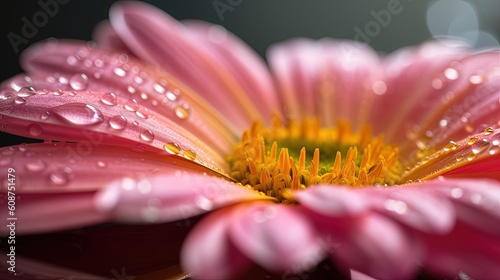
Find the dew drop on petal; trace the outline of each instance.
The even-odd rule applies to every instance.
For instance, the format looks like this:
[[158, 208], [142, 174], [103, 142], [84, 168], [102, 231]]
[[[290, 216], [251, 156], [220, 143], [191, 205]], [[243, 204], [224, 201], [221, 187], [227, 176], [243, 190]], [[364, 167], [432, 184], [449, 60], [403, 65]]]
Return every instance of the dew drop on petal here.
[[98, 109], [91, 105], [82, 103], [69, 103], [52, 108], [52, 113], [60, 118], [65, 121], [69, 123], [81, 126], [92, 125], [98, 124], [104, 121], [104, 117], [102, 113]]
[[466, 156], [468, 157], [466, 157], [468, 161], [474, 161], [472, 160], [476, 159], [476, 153], [472, 152], [471, 152]]
[[16, 103], [14, 104], [21, 105], [26, 103], [26, 99], [22, 97], [16, 97], [14, 101]]
[[207, 198], [203, 196], [199, 196], [196, 200], [196, 204], [199, 208], [203, 210], [208, 211], [212, 210], [213, 206], [213, 202]]
[[33, 172], [37, 172], [41, 171], [45, 168], [45, 164], [44, 162], [40, 160], [36, 160], [36, 161], [27, 162], [25, 166], [27, 170]]
[[178, 118], [182, 119], [186, 119], [188, 118], [190, 113], [189, 108], [190, 107], [186, 104], [182, 104], [182, 105], [176, 107], [175, 109], [175, 113]]
[[153, 132], [149, 130], [144, 130], [146, 131], [141, 132], [140, 137], [143, 141], [150, 142], [152, 142], [154, 140], [154, 136]]
[[146, 100], [150, 97], [148, 96], [147, 93], [142, 92], [140, 95], [141, 99]]
[[40, 118], [43, 120], [47, 120], [49, 117], [50, 119], [51, 113], [48, 111], [46, 111], [42, 113]]
[[492, 146], [489, 151], [488, 153], [491, 155], [500, 154], [500, 146], [496, 145], [497, 146]]
[[445, 77], [449, 79], [450, 80], [454, 80], [458, 79], [459, 75], [458, 71], [456, 69], [452, 68], [447, 68], [444, 73]]
[[387, 90], [387, 86], [385, 82], [381, 81], [377, 81], [373, 83], [372, 88], [373, 92], [377, 95], [381, 95], [385, 94]]
[[122, 130], [126, 128], [127, 124], [127, 120], [124, 116], [118, 115], [114, 115], [116, 116], [111, 117], [108, 122], [111, 128], [117, 130]]
[[100, 101], [104, 104], [110, 106], [115, 106], [117, 103], [117, 98], [115, 94], [111, 92], [107, 92], [109, 93], [104, 93], [101, 97]]
[[451, 190], [451, 196], [456, 199], [458, 199], [462, 197], [463, 196], [463, 192], [462, 189], [458, 188], [455, 188]]
[[445, 119], [443, 119], [439, 121], [439, 125], [442, 127], [446, 127], [448, 125], [448, 121]]
[[384, 202], [384, 206], [387, 210], [395, 212], [399, 214], [403, 214], [407, 212], [408, 208], [407, 204], [405, 202], [398, 200], [389, 199]]
[[116, 68], [115, 67], [113, 71], [114, 73], [114, 74], [120, 77], [125, 77], [127, 73], [124, 69], [117, 67]]
[[32, 96], [36, 94], [34, 88], [30, 86], [31, 87], [24, 87], [20, 89], [17, 93], [17, 96], [23, 98]]
[[154, 90], [159, 93], [162, 94], [165, 92], [165, 88], [159, 84], [155, 83], [153, 86]]
[[41, 135], [42, 134], [42, 130], [41, 127], [37, 124], [34, 123], [29, 125], [28, 124], [27, 128], [26, 128], [30, 136], [37, 137]]
[[78, 59], [74, 56], [68, 56], [66, 60], [68, 64], [73, 66], [74, 65], [78, 62]]
[[124, 108], [129, 111], [133, 112], [138, 111], [136, 110], [140, 107], [139, 106], [136, 100], [134, 99], [130, 100], [129, 100], [125, 103]]
[[98, 161], [97, 164], [97, 166], [101, 168], [104, 168], [108, 165], [103, 161]]
[[73, 75], [70, 80], [69, 83], [72, 89], [77, 90], [84, 90], [87, 88], [89, 81], [88, 77], [84, 74], [75, 74], [77, 75]]
[[488, 136], [489, 135], [493, 133], [494, 132], [494, 128], [492, 127], [488, 127], [484, 129], [484, 135]]
[[3, 90], [1, 91], [0, 92], [0, 101], [6, 100], [12, 98], [13, 98], [17, 95], [12, 92], [8, 90]]
[[165, 94], [166, 98], [171, 101], [173, 102], [174, 101], [177, 99], [177, 95], [172, 92], [173, 91], [167, 91]]
[[472, 84], [476, 84], [474, 85], [481, 84], [483, 81], [483, 77], [479, 75], [473, 75], [469, 78], [469, 82]]
[[473, 143], [472, 149], [472, 153], [474, 153], [476, 155], [482, 154], [484, 152], [490, 147], [490, 143], [486, 140], [488, 139], [483, 139], [483, 141], [480, 141], [474, 144]]
[[72, 170], [69, 168], [64, 168], [63, 170], [59, 170], [51, 173], [49, 176], [50, 181], [54, 184], [60, 186], [66, 185], [70, 180], [70, 178]]
[[467, 144], [470, 145], [474, 144], [475, 143], [479, 140], [477, 137], [471, 137], [467, 140]]
[[130, 94], [134, 94], [136, 92], [136, 88], [132, 87], [133, 86], [129, 86], [128, 85], [127, 90]]
[[65, 93], [61, 90], [57, 90], [57, 91], [52, 92], [53, 95], [57, 96], [61, 96]]
[[473, 194], [470, 199], [472, 203], [477, 204], [481, 203], [481, 202], [483, 199], [482, 195], [477, 193], [475, 194]]
[[149, 116], [149, 111], [148, 109], [144, 107], [141, 107], [135, 112], [137, 116], [143, 119], [147, 119]]
[[170, 143], [165, 143], [164, 146], [165, 151], [166, 151], [171, 154], [178, 155], [180, 152], [180, 148], [176, 143], [172, 143], [172, 142]]
[[459, 144], [453, 141], [450, 141], [449, 143], [445, 145], [444, 150], [444, 151], [448, 151], [455, 150], [459, 147]]
[[17, 77], [13, 79], [10, 83], [11, 88], [17, 92], [18, 91], [22, 88], [31, 86], [32, 82], [32, 80], [29, 76], [26, 76], [22, 77]]
[[11, 164], [12, 160], [12, 158], [10, 157], [3, 157], [1, 158], [0, 159], [0, 166], [5, 166], [9, 164]]
[[134, 82], [138, 84], [139, 85], [141, 85], [144, 81], [144, 79], [139, 76], [135, 76], [134, 78]]
[[432, 86], [433, 88], [438, 90], [442, 88], [443, 84], [442, 80], [438, 79], [434, 79], [432, 82]]
[[191, 160], [195, 160], [196, 158], [196, 153], [194, 151], [190, 150], [186, 150], [185, 152], [184, 150], [183, 156], [187, 159]]

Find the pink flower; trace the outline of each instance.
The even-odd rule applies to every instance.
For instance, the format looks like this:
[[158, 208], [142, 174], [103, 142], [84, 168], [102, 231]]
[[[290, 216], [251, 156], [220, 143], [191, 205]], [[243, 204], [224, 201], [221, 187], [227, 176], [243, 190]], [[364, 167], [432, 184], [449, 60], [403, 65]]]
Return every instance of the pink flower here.
[[[285, 279], [311, 271], [326, 258], [341, 270], [350, 270], [351, 276], [396, 279], [413, 277], [419, 270], [452, 278], [462, 272], [478, 280], [500, 274], [500, 63], [498, 50], [473, 54], [458, 42], [436, 41], [381, 57], [364, 45], [351, 41], [297, 39], [271, 47], [267, 54], [272, 76], [262, 61], [239, 40], [219, 26], [190, 21], [181, 24], [156, 9], [141, 3], [123, 3], [114, 5], [109, 22], [98, 27], [96, 34], [97, 44], [68, 41], [51, 41], [33, 46], [23, 55], [22, 64], [27, 73], [4, 82], [0, 87], [0, 128], [6, 132], [34, 138], [61, 141], [1, 148], [2, 202], [13, 200], [17, 235], [62, 231], [111, 221], [127, 223], [158, 224], [187, 219], [206, 213], [184, 240], [180, 254], [182, 269], [198, 278], [215, 279], [240, 277], [250, 268], [260, 267]], [[10, 212], [1, 210], [1, 220], [6, 221]], [[2, 226], [1, 233], [9, 236], [9, 230]]]

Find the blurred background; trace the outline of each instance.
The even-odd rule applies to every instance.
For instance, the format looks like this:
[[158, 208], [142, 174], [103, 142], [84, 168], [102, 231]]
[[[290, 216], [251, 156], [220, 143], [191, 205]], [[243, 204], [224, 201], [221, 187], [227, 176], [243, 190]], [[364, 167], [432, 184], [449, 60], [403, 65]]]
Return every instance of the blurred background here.
[[[248, 45], [264, 57], [266, 48], [271, 44], [299, 36], [313, 38], [328, 37], [354, 39], [367, 43], [380, 53], [387, 53], [408, 45], [418, 44], [434, 36], [453, 36], [462, 38], [470, 43], [474, 48], [481, 49], [499, 46], [498, 40], [500, 36], [500, 1], [496, 0], [387, 0], [381, 1], [359, 0], [342, 1], [324, 0], [309, 1], [303, 0], [201, 0], [154, 1], [145, 1], [153, 4], [177, 19], [199, 19], [222, 25], [245, 41]], [[109, 7], [116, 1], [108, 0], [42, 0], [18, 1], [2, 1], [0, 12], [0, 40], [2, 55], [0, 71], [0, 81], [22, 72], [18, 64], [19, 54], [33, 43], [51, 37], [90, 40], [93, 28], [97, 23], [107, 18]], [[29, 141], [0, 132], [0, 147]], [[35, 29], [28, 31], [26, 25], [36, 23]]]

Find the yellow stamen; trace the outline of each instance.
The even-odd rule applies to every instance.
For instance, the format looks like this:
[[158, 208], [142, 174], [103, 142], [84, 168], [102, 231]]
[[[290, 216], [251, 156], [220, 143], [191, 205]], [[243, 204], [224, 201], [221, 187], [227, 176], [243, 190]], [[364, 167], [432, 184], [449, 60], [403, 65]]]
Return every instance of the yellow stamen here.
[[336, 128], [322, 128], [318, 118], [304, 120], [300, 123], [293, 121], [288, 121], [285, 127], [281, 119], [274, 117], [270, 129], [257, 122], [248, 130], [243, 133], [242, 140], [234, 149], [233, 154], [227, 158], [233, 179], [244, 185], [248, 184], [256, 190], [273, 197], [284, 203], [290, 203], [293, 191], [305, 188], [310, 185], [323, 184], [344, 185], [352, 187], [360, 187], [368, 185], [392, 185], [400, 182], [403, 171], [402, 165], [399, 160], [399, 152], [397, 148], [384, 143], [383, 136], [371, 137], [371, 127], [366, 126], [356, 133], [352, 133], [350, 124], [346, 121], [339, 121]]

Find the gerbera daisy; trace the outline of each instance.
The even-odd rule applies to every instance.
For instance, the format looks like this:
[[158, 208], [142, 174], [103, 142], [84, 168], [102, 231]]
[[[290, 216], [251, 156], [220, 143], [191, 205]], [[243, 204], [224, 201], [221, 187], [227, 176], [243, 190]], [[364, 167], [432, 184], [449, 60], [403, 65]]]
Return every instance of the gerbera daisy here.
[[[472, 54], [464, 45], [449, 41], [435, 41], [381, 57], [362, 43], [327, 39], [317, 41], [297, 39], [270, 47], [268, 54], [269, 70], [244, 44], [221, 27], [202, 22], [178, 22], [146, 3], [119, 3], [112, 8], [110, 22], [97, 27], [96, 44], [73, 41], [50, 41], [33, 46], [23, 54], [22, 64], [27, 73], [9, 79], [0, 85], [0, 127], [3, 131], [48, 141], [1, 148], [2, 220], [14, 222], [16, 235], [52, 232], [111, 222], [157, 224], [199, 217], [199, 221], [183, 241], [180, 256], [182, 270], [195, 278], [218, 279], [240, 277], [257, 267], [281, 278], [306, 277], [328, 258], [347, 277], [412, 278], [420, 271], [452, 278], [460, 273], [482, 280], [500, 274], [500, 184], [500, 67], [498, 50]], [[1, 233], [10, 236], [13, 229], [2, 227]], [[164, 243], [173, 242], [166, 233]]]

